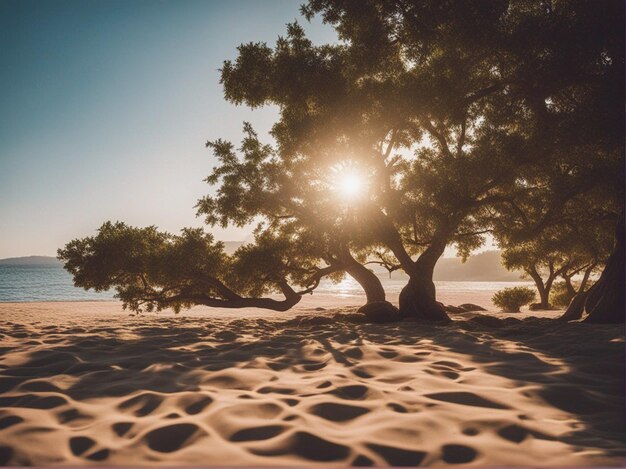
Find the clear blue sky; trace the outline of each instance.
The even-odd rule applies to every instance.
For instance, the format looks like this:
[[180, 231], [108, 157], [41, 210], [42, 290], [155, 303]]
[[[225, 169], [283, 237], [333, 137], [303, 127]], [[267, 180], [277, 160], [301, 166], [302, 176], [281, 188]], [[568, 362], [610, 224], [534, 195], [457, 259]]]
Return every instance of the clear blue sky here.
[[[218, 71], [224, 59], [235, 58], [237, 44], [262, 40], [272, 44], [285, 30], [285, 24], [298, 18], [315, 42], [332, 42], [335, 33], [318, 21], [309, 24], [299, 16], [299, 0], [212, 1], [170, 0], [13, 0], [0, 0], [0, 243], [0, 258], [35, 254], [50, 255], [72, 238], [93, 234], [104, 220], [120, 220], [139, 226], [154, 224], [173, 233], [185, 226], [202, 226], [193, 209], [197, 199], [210, 190], [203, 181], [215, 162], [203, 142], [220, 137], [238, 141], [243, 120], [251, 121], [260, 132], [267, 132], [277, 113], [272, 108], [253, 111], [224, 102]], [[214, 230], [220, 240], [243, 240], [251, 230]]]

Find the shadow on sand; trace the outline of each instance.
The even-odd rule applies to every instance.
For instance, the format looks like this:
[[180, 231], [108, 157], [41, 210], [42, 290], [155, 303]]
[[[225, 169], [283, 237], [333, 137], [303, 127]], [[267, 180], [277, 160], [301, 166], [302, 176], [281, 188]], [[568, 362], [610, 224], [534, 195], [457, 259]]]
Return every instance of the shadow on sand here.
[[[481, 315], [443, 327], [406, 322], [388, 325], [366, 325], [354, 314], [338, 314], [334, 316], [302, 316], [286, 320], [243, 319], [230, 321], [192, 318], [132, 318], [112, 324], [83, 327], [58, 325], [40, 326], [3, 322], [0, 374], [0, 457], [0, 464], [34, 464], [75, 461], [115, 463], [114, 455], [144, 447], [147, 461], [178, 461], [158, 457], [207, 443], [217, 435], [220, 445], [233, 445], [255, 459], [242, 461], [272, 464], [276, 457], [296, 457], [296, 461], [325, 462], [358, 465], [421, 465], [489, 461], [489, 448], [467, 442], [481, 433], [488, 433], [515, 462], [514, 449], [531, 439], [571, 446], [571, 452], [594, 452], [617, 462], [626, 454], [624, 415], [624, 347], [620, 327], [557, 322], [547, 319], [503, 320]], [[449, 413], [463, 440], [411, 437], [411, 431], [428, 435], [428, 428], [418, 422], [404, 419], [436, 410]], [[408, 434], [401, 444], [383, 444], [374, 435], [380, 427], [365, 424], [354, 433], [362, 437], [357, 444], [350, 444], [350, 428], [382, 408], [390, 415], [386, 420]], [[59, 430], [66, 429], [64, 451], [51, 449], [50, 460], [34, 455], [27, 436]], [[105, 418], [110, 436], [100, 443], [91, 429]], [[250, 426], [238, 423], [239, 411], [258, 421]], [[146, 418], [158, 416], [161, 424], [142, 424]], [[99, 411], [105, 398], [111, 413]]]

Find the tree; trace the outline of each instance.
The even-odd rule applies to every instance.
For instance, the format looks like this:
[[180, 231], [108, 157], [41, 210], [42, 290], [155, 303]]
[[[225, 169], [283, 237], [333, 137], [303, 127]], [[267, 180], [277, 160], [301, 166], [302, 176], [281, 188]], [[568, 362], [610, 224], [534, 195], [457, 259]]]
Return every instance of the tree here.
[[[538, 307], [542, 309], [553, 309], [549, 301], [551, 289], [558, 277], [563, 277], [568, 294], [573, 298], [579, 291], [584, 292], [590, 276], [594, 271], [603, 266], [610, 252], [612, 241], [607, 235], [613, 222], [610, 218], [590, 227], [586, 225], [595, 212], [589, 208], [589, 198], [581, 198], [567, 220], [562, 217], [559, 224], [545, 229], [533, 239], [525, 242], [516, 241], [506, 245], [508, 238], [501, 232], [506, 228], [500, 227], [496, 230], [503, 250], [502, 256], [505, 267], [509, 269], [521, 269], [535, 282], [540, 300]], [[582, 273], [583, 278], [577, 290], [572, 283], [572, 277]]]
[[614, 248], [599, 279], [589, 291], [584, 301], [584, 309], [588, 314], [584, 321], [591, 323], [623, 323], [625, 312], [625, 255], [624, 238], [625, 232], [623, 209], [616, 224]]
[[[284, 233], [283, 238], [290, 239], [295, 243], [292, 249], [298, 249], [298, 242], [294, 232], [307, 239], [315, 239], [318, 261], [324, 261], [335, 271], [347, 272], [363, 287], [368, 302], [386, 303], [385, 293], [379, 278], [363, 264], [366, 254], [351, 242], [346, 233], [353, 228], [355, 222], [352, 216], [351, 200], [340, 201], [343, 181], [352, 169], [341, 166], [320, 169], [307, 165], [305, 161], [288, 161], [271, 146], [260, 142], [257, 134], [249, 124], [244, 124], [244, 137], [238, 152], [231, 143], [221, 140], [207, 142], [219, 164], [206, 180], [211, 186], [217, 186], [215, 193], [204, 197], [197, 204], [198, 214], [204, 216], [207, 224], [226, 226], [230, 224], [242, 226], [261, 219], [260, 229], [269, 233]], [[312, 243], [306, 243], [305, 248], [310, 249]]]
[[[262, 42], [240, 45], [238, 59], [225, 62], [221, 75], [227, 100], [253, 107], [276, 104], [282, 115], [271, 131], [285, 164], [306, 167], [311, 175], [326, 171], [338, 157], [355, 162], [371, 179], [368, 195], [353, 211], [357, 224], [341, 227], [351, 245], [366, 252], [391, 269], [402, 268], [411, 278], [399, 297], [401, 314], [435, 321], [448, 319], [435, 298], [432, 272], [447, 244], [455, 243], [463, 256], [479, 245], [488, 226], [487, 216], [514, 197], [520, 172], [541, 173], [543, 167], [554, 165], [581, 142], [572, 138], [575, 118], [591, 107], [599, 112], [595, 124], [603, 130], [594, 136], [591, 146], [616, 128], [610, 121], [623, 112], [605, 98], [616, 90], [615, 71], [620, 69], [622, 51], [614, 42], [620, 27], [619, 5], [604, 4], [590, 15], [588, 5], [578, 2], [554, 5], [550, 2], [463, 2], [341, 1], [311, 0], [302, 10], [308, 19], [317, 13], [337, 30], [341, 43], [314, 47], [297, 24], [289, 25], [286, 38], [280, 38], [273, 49]], [[589, 189], [582, 183], [562, 195], [565, 200]], [[544, 214], [550, 224], [559, 206]], [[571, 40], [581, 34], [591, 35], [587, 41]]]
[[624, 246], [624, 212], [622, 211], [616, 223], [613, 243], [613, 249], [607, 261], [606, 266], [597, 282], [587, 291], [580, 289], [569, 304], [565, 313], [558, 319], [567, 321], [580, 319], [587, 312], [586, 322], [597, 323], [624, 323], [625, 289], [626, 285], [624, 259], [625, 255]]
[[[318, 268], [313, 250], [306, 251], [303, 247], [305, 240], [301, 239], [297, 249], [293, 249], [294, 243], [284, 237], [272, 236], [267, 233], [257, 234], [254, 245], [243, 245], [231, 256], [225, 255], [223, 243], [215, 241], [212, 235], [205, 233], [200, 229], [183, 229], [180, 235], [159, 232], [155, 227], [135, 228], [122, 223], [105, 222], [100, 228], [96, 236], [73, 240], [57, 252], [58, 256], [65, 264], [65, 268], [73, 275], [76, 286], [99, 291], [115, 288], [125, 307], [135, 311], [150, 311], [171, 308], [175, 311], [195, 305], [230, 308], [252, 307], [286, 311], [299, 302], [302, 296], [315, 288], [322, 276], [336, 274], [340, 269], [330, 266]], [[285, 298], [281, 300], [261, 296], [274, 291], [280, 291]], [[294, 285], [305, 287], [296, 292]]]
[[[400, 295], [400, 314], [420, 319], [441, 321], [450, 320], [437, 301], [432, 271], [447, 245], [455, 244], [463, 257], [482, 244], [484, 233], [504, 227], [502, 220], [519, 218], [524, 223], [512, 226], [505, 236], [529, 240], [558, 223], [575, 198], [588, 195], [612, 177], [623, 160], [620, 141], [622, 111], [614, 96], [622, 92], [621, 6], [611, 2], [592, 7], [587, 2], [427, 1], [312, 0], [301, 10], [308, 19], [317, 14], [336, 29], [340, 43], [314, 46], [298, 24], [291, 24], [272, 48], [263, 43], [242, 44], [234, 61], [225, 61], [221, 75], [226, 100], [254, 108], [273, 103], [281, 113], [272, 129], [273, 145], [263, 144], [248, 124], [239, 151], [223, 140], [208, 141], [219, 163], [207, 180], [217, 190], [200, 201], [197, 209], [210, 225], [242, 225], [260, 220], [257, 244], [269, 238], [295, 256], [291, 262], [283, 261], [280, 275], [271, 278], [273, 289], [288, 281], [309, 289], [320, 275], [346, 271], [363, 285], [370, 302], [385, 301], [383, 286], [363, 264], [373, 259], [390, 269], [402, 268], [410, 278]], [[357, 173], [364, 189], [355, 197], [340, 196], [338, 189], [346, 173]], [[594, 121], [581, 126], [590, 114]], [[235, 255], [231, 269], [240, 262]]]

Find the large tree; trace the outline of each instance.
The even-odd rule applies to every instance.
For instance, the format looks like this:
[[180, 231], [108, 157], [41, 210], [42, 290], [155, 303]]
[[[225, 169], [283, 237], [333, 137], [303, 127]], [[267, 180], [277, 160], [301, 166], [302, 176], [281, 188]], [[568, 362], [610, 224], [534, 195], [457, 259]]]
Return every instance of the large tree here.
[[[337, 1], [311, 0], [302, 10], [308, 18], [318, 13], [339, 32], [339, 44], [316, 46], [306, 38], [302, 29], [294, 23], [273, 48], [263, 43], [242, 44], [235, 62], [226, 61], [222, 73], [226, 99], [254, 107], [275, 103], [280, 109], [280, 118], [272, 130], [283, 161], [305, 169], [309, 183], [339, 160], [357, 165], [370, 179], [368, 194], [352, 211], [356, 223], [341, 228], [353, 246], [379, 257], [383, 265], [402, 268], [411, 278], [400, 296], [400, 310], [403, 315], [440, 320], [447, 317], [436, 301], [432, 277], [434, 266], [448, 244], [456, 244], [463, 255], [479, 245], [493, 213], [515, 198], [516, 191], [537, 182], [530, 176], [559, 165], [572, 149], [580, 154], [583, 144], [591, 148], [591, 165], [607, 151], [601, 146], [617, 127], [611, 121], [620, 118], [622, 111], [606, 99], [616, 89], [615, 70], [619, 70], [623, 54], [615, 39], [621, 28], [619, 4], [604, 3], [594, 8], [583, 2], [559, 3], [528, 1], [512, 2], [404, 1]], [[593, 140], [583, 140], [573, 132], [582, 112], [596, 111]], [[538, 231], [553, 221], [561, 206], [549, 207], [534, 230]], [[583, 180], [561, 194], [564, 201], [591, 188]]]
[[[402, 268], [410, 278], [400, 295], [400, 314], [428, 320], [449, 320], [436, 298], [432, 271], [447, 245], [455, 244], [464, 257], [481, 244], [484, 235], [520, 209], [528, 226], [514, 227], [506, 236], [530, 239], [558, 223], [570, 200], [594, 190], [621, 165], [622, 103], [614, 95], [622, 93], [623, 64], [622, 33], [623, 6], [615, 2], [486, 1], [310, 0], [302, 10], [307, 19], [318, 14], [338, 32], [339, 43], [315, 46], [296, 23], [271, 47], [264, 43], [242, 44], [234, 61], [225, 61], [221, 76], [226, 100], [252, 107], [275, 104], [281, 113], [271, 132], [274, 142], [264, 144], [248, 125], [240, 148], [221, 140], [208, 142], [219, 163], [207, 180], [215, 190], [199, 202], [198, 210], [211, 225], [260, 223], [257, 240], [276, 239], [292, 258], [272, 281], [275, 289], [288, 280], [310, 290], [321, 275], [346, 271], [364, 286], [369, 301], [380, 303], [386, 298], [379, 280], [363, 265], [373, 258], [390, 269]], [[340, 190], [347, 176], [356, 178], [361, 189], [349, 197]], [[60, 254], [75, 257], [80, 270], [80, 250], [89, 248], [76, 240], [73, 251]], [[230, 268], [237, 270], [237, 253]]]

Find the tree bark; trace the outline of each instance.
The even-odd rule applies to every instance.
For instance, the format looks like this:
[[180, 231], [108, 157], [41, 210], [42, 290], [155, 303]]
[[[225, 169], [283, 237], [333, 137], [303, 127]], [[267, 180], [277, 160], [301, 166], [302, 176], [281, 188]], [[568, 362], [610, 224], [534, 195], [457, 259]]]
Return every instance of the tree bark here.
[[571, 276], [566, 274], [564, 271], [561, 275], [565, 282], [565, 286], [568, 294], [573, 298], [576, 294], [576, 290], [573, 285], [571, 280]]
[[581, 319], [583, 314], [588, 292], [585, 289], [591, 273], [598, 263], [592, 263], [585, 271], [581, 282], [577, 292], [576, 291], [563, 315], [558, 318], [558, 320], [567, 321], [577, 320]]
[[410, 278], [407, 284], [402, 290], [399, 297], [399, 308], [401, 317], [409, 317], [421, 320], [441, 322], [450, 322], [451, 320], [440, 303], [436, 302], [436, 291], [433, 279], [434, 268], [438, 259], [443, 253], [445, 249], [445, 241], [440, 240], [433, 243], [423, 252], [415, 263], [413, 268], [409, 273]]
[[540, 299], [540, 308], [546, 310], [551, 309], [551, 305], [549, 303], [549, 289], [545, 284], [544, 286], [543, 280], [538, 272], [534, 266], [526, 270], [535, 283]]
[[[207, 295], [197, 294], [188, 295], [184, 294], [176, 295], [170, 297], [158, 299], [158, 301], [164, 305], [185, 302], [212, 307], [235, 309], [248, 307], [266, 309], [283, 312], [288, 310], [297, 304], [301, 300], [302, 296], [285, 283], [279, 286], [285, 297], [283, 300], [279, 300], [271, 298], [258, 298], [240, 297], [228, 299], [221, 299], [212, 297]], [[151, 297], [145, 297], [143, 301], [156, 301], [156, 299]]]
[[402, 290], [399, 297], [399, 308], [401, 317], [409, 317], [421, 320], [445, 322], [451, 321], [443, 308], [435, 299], [435, 287], [432, 279], [435, 264], [445, 250], [446, 242], [445, 230], [442, 228], [434, 240], [419, 257], [417, 261], [413, 261], [404, 246], [399, 233], [390, 219], [381, 211], [374, 208], [371, 212], [373, 222], [373, 228], [384, 244], [391, 250], [403, 269], [409, 276], [409, 282]]
[[581, 318], [583, 314], [585, 303], [588, 293], [589, 292], [579, 291], [572, 299], [563, 315], [557, 319], [563, 321], [568, 321], [577, 320]]
[[617, 223], [615, 234], [614, 248], [599, 279], [590, 289], [586, 300], [584, 308], [588, 315], [584, 321], [590, 323], [625, 323], [625, 280], [624, 213], [623, 209]]
[[379, 278], [369, 269], [361, 264], [350, 256], [350, 260], [346, 260], [346, 266], [344, 270], [358, 282], [363, 289], [366, 295], [366, 303], [378, 302], [382, 302], [386, 301], [386, 296], [385, 291]]
[[410, 277], [409, 282], [402, 290], [399, 297], [399, 308], [401, 317], [409, 317], [428, 321], [447, 322], [451, 321], [443, 308], [435, 299], [435, 287], [431, 276], [430, 279], [427, 275], [419, 276], [415, 275]]
[[597, 265], [595, 262], [587, 268], [584, 273], [583, 278], [580, 284], [578, 291], [578, 293], [581, 293], [585, 291], [587, 283], [591, 274], [591, 273]]

